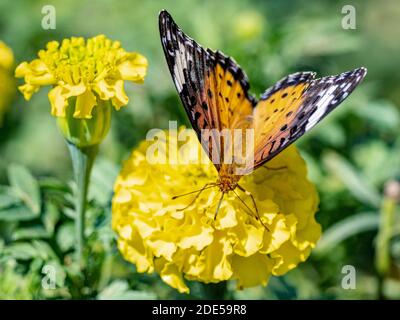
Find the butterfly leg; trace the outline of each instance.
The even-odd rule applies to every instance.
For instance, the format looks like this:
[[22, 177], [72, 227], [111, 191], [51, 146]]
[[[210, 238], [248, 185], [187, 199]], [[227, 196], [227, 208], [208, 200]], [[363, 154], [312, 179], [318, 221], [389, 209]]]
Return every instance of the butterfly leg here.
[[[237, 186], [239, 190], [240, 190], [250, 197], [253, 203], [256, 213], [256, 218], [269, 232], [270, 230], [264, 223], [261, 218], [259, 214], [258, 208], [256, 204], [254, 197], [251, 192], [248, 191], [238, 184]], [[241, 200], [240, 197], [239, 199]]]
[[214, 221], [215, 221], [221, 205], [223, 200], [223, 198], [225, 194], [223, 191], [222, 194], [219, 200], [214, 216]]

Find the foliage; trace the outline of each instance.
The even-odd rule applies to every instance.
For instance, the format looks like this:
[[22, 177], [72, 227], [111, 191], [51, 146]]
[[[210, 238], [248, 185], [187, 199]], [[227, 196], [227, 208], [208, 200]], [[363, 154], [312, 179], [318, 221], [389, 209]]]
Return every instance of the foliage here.
[[[74, 251], [72, 177], [67, 148], [48, 113], [50, 108], [45, 91], [36, 94], [28, 104], [21, 95], [16, 96], [4, 118], [0, 134], [0, 299], [59, 298], [138, 299], [230, 298], [243, 299], [315, 299], [400, 298], [400, 232], [399, 205], [387, 206], [388, 196], [384, 187], [388, 181], [400, 179], [400, 104], [398, 40], [400, 6], [397, 1], [352, 0], [357, 12], [357, 30], [344, 30], [341, 25], [341, 9], [347, 1], [227, 1], [133, 1], [89, 0], [53, 1], [57, 14], [57, 29], [44, 31], [40, 25], [42, 17], [41, 10], [47, 1], [6, 1], [0, 2], [0, 39], [13, 49], [16, 63], [32, 60], [46, 42], [76, 35], [88, 37], [102, 33], [111, 38], [118, 39], [128, 51], [138, 50], [149, 59], [148, 77], [142, 87], [126, 86], [130, 102], [128, 107], [114, 115], [110, 133], [101, 147], [94, 169], [90, 189], [87, 228], [89, 264], [85, 274], [80, 274], [72, 258]], [[179, 293], [162, 283], [158, 276], [138, 274], [130, 263], [125, 262], [116, 248], [116, 240], [110, 226], [112, 188], [121, 163], [151, 128], [167, 128], [169, 120], [179, 120], [180, 124], [188, 124], [169, 75], [158, 36], [157, 15], [162, 8], [167, 8], [185, 31], [204, 45], [219, 49], [237, 59], [249, 76], [253, 92], [258, 94], [288, 73], [307, 69], [317, 71], [319, 75], [334, 74], [360, 66], [368, 67], [369, 72], [364, 82], [342, 105], [311, 133], [296, 143], [308, 165], [310, 177], [317, 187], [320, 197], [320, 209], [316, 217], [322, 226], [323, 237], [308, 261], [282, 277], [271, 279], [268, 286], [237, 291], [234, 283], [207, 285], [190, 282], [190, 296]], [[345, 291], [341, 286], [344, 265], [353, 265], [357, 271], [357, 289]], [[45, 265], [53, 266], [57, 276], [55, 289], [44, 289]], [[382, 272], [378, 257], [389, 258], [389, 267]], [[388, 225], [389, 214], [392, 209], [393, 221]]]

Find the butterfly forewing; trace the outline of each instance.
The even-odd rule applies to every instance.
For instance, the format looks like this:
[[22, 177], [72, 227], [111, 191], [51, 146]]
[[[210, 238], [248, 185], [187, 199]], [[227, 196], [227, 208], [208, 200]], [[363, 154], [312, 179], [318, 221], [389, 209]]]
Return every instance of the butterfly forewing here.
[[[246, 129], [252, 126], [251, 116], [257, 100], [248, 93], [249, 84], [245, 74], [236, 62], [219, 51], [215, 52], [209, 49], [205, 50], [192, 39], [185, 35], [174, 22], [172, 18], [166, 11], [161, 11], [159, 23], [162, 44], [168, 65], [181, 99], [192, 125], [198, 136], [204, 148], [218, 170], [225, 169], [226, 150], [232, 150], [234, 145], [224, 146], [224, 137], [219, 134], [225, 129]], [[209, 135], [201, 132], [205, 130], [210, 130]], [[211, 139], [203, 139], [207, 136]]]

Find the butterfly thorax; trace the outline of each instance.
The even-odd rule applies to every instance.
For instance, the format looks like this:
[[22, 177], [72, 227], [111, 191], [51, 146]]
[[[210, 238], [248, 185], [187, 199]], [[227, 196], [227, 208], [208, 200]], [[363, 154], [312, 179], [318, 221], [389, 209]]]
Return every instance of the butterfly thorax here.
[[220, 176], [217, 182], [218, 185], [221, 191], [221, 192], [226, 193], [235, 189], [241, 176], [233, 175], [227, 175], [223, 176]]

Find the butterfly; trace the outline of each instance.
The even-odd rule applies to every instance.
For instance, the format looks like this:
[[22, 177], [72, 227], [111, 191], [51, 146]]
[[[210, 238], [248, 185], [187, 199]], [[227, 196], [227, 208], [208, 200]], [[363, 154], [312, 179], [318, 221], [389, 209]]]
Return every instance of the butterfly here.
[[[159, 13], [159, 25], [161, 41], [167, 63], [175, 85], [188, 117], [203, 147], [217, 169], [219, 178], [217, 182], [208, 184], [198, 191], [201, 192], [207, 188], [218, 186], [222, 193], [216, 212], [220, 207], [224, 194], [238, 188], [251, 196], [255, 207], [254, 198], [238, 184], [241, 177], [262, 166], [310, 130], [342, 102], [360, 83], [366, 75], [367, 69], [362, 67], [336, 75], [315, 79], [315, 72], [299, 72], [288, 75], [266, 90], [258, 100], [249, 93], [249, 82], [247, 76], [235, 60], [219, 51], [204, 48], [184, 33], [176, 24], [169, 13], [164, 10]], [[224, 161], [228, 144], [235, 149], [232, 140], [221, 140], [217, 133], [226, 129], [235, 130], [253, 130], [254, 135], [252, 153], [244, 156], [251, 159], [241, 166], [241, 174], [237, 173], [238, 163]], [[212, 133], [205, 139], [201, 133], [209, 129]]]

